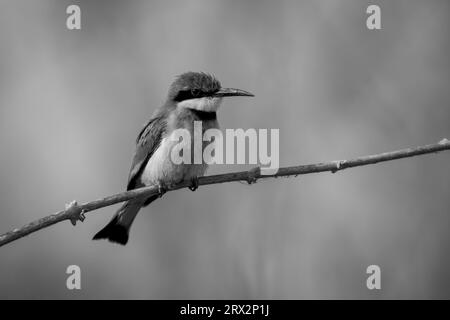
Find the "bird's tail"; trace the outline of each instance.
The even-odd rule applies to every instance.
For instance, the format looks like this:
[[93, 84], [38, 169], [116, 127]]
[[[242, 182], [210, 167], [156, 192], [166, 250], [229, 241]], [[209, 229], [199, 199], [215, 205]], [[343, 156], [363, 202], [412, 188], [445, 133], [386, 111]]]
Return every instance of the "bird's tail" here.
[[146, 200], [138, 199], [134, 199], [124, 203], [123, 205], [117, 212], [111, 221], [93, 237], [93, 240], [106, 239], [112, 242], [118, 243], [124, 246], [128, 241], [130, 228], [137, 214], [143, 205]]

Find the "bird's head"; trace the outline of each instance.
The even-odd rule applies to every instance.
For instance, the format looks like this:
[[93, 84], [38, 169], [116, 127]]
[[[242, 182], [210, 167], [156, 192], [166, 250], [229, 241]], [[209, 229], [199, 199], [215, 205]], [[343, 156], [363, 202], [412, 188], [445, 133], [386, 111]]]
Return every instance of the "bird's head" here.
[[168, 97], [168, 99], [178, 107], [193, 109], [205, 112], [216, 112], [220, 105], [223, 97], [238, 96], [254, 96], [254, 95], [244, 90], [229, 88], [222, 88], [220, 82], [211, 75], [205, 73], [193, 72], [187, 72], [177, 77], [170, 87]]

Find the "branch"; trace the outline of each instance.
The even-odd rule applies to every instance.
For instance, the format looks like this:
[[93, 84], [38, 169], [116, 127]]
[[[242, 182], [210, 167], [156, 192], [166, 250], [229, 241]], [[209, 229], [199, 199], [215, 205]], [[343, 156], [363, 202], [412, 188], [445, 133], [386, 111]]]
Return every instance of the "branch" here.
[[[450, 150], [450, 141], [446, 139], [442, 139], [439, 143], [422, 146], [356, 158], [351, 160], [342, 160], [280, 168], [276, 174], [270, 175], [262, 175], [259, 167], [246, 171], [201, 177], [198, 180], [198, 186], [237, 181], [244, 181], [250, 184], [255, 183], [258, 179], [288, 176], [294, 176], [313, 173], [326, 172], [330, 172], [334, 173], [344, 169], [367, 165], [426, 154], [435, 153], [446, 150]], [[8, 243], [44, 228], [65, 220], [70, 220], [74, 226], [78, 220], [83, 221], [85, 213], [121, 202], [127, 201], [139, 197], [148, 197], [159, 194], [159, 188], [156, 186], [150, 186], [124, 192], [89, 202], [79, 205], [74, 201], [68, 205], [66, 205], [66, 209], [35, 221], [18, 229], [15, 229], [0, 236], [0, 247]], [[181, 189], [191, 186], [191, 181], [185, 181], [181, 183], [167, 188], [167, 191]]]

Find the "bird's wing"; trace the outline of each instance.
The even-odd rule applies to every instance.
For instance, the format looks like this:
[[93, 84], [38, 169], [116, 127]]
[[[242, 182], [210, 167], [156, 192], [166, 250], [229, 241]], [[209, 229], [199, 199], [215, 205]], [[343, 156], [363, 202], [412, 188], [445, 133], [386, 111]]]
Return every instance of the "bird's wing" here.
[[159, 146], [166, 128], [166, 122], [162, 116], [151, 118], [149, 121], [144, 127], [139, 134], [136, 141], [136, 148], [129, 175], [128, 180], [127, 191], [136, 188], [141, 174], [150, 158]]

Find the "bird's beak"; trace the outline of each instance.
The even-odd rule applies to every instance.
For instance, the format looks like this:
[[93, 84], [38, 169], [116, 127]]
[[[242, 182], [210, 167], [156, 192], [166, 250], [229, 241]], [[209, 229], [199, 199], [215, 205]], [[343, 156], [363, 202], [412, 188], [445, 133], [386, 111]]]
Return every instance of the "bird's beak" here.
[[221, 88], [221, 89], [213, 94], [213, 96], [217, 97], [221, 97], [240, 96], [247, 96], [251, 97], [255, 96], [251, 93], [243, 90], [231, 88]]

